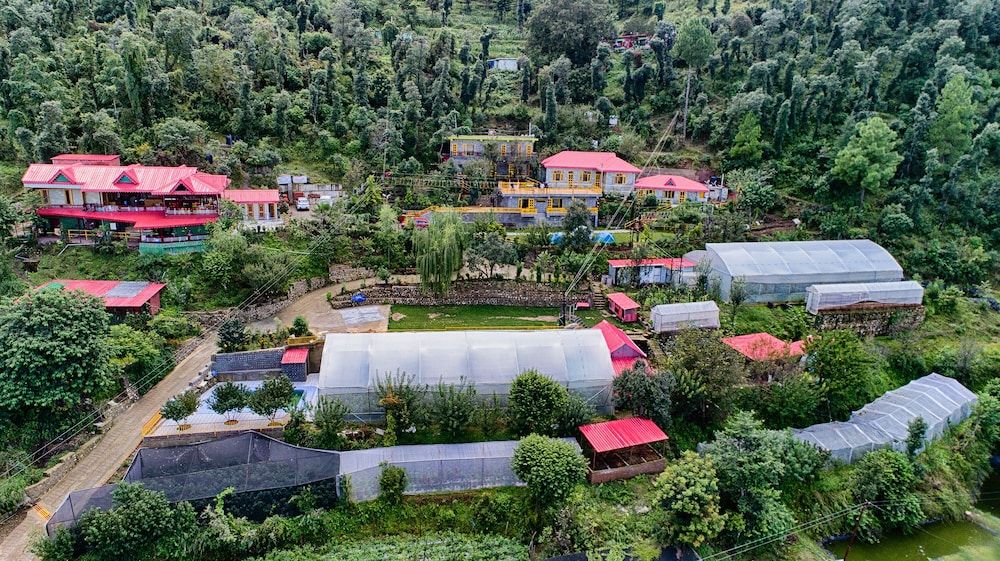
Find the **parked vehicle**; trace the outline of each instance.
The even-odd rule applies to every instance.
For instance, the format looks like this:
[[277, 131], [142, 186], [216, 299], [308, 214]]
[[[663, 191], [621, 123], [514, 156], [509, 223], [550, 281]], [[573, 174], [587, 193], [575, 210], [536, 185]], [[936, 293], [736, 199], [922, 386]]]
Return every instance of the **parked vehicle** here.
[[310, 206], [310, 203], [307, 197], [301, 197], [296, 200], [296, 209], [302, 211], [309, 210]]

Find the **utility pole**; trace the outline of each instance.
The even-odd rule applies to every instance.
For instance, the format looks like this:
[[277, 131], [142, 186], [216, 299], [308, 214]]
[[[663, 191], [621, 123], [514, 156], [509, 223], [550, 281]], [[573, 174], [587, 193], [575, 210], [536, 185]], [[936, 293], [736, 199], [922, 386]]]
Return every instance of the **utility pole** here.
[[862, 504], [855, 522], [847, 548], [843, 557], [842, 561], [846, 561], [855, 542], [857, 534], [863, 514], [870, 504], [867, 501]]

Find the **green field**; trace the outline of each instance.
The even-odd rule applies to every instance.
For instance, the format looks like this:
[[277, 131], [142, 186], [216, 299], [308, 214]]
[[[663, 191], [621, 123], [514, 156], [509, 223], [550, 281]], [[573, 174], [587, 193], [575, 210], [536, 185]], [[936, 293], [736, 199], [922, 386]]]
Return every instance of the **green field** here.
[[388, 330], [439, 330], [469, 328], [478, 328], [482, 329], [496, 327], [500, 328], [523, 327], [557, 327], [559, 310], [555, 308], [541, 307], [475, 306], [420, 306], [392, 305]]

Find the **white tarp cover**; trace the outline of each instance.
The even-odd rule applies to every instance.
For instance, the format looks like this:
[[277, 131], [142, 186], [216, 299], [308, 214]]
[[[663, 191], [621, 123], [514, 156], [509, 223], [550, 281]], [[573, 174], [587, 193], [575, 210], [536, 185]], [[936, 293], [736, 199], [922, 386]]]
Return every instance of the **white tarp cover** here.
[[710, 300], [697, 302], [666, 304], [654, 306], [651, 311], [654, 332], [670, 332], [693, 328], [720, 328], [719, 308], [716, 302]]
[[809, 313], [816, 314], [822, 310], [847, 306], [868, 302], [882, 304], [907, 305], [918, 305], [922, 303], [924, 289], [917, 281], [899, 281], [897, 282], [821, 284], [813, 285], [807, 288], [806, 308]]
[[615, 373], [603, 335], [598, 330], [534, 330], [530, 331], [455, 331], [449, 332], [331, 333], [326, 336], [318, 384], [319, 395], [336, 395], [358, 416], [381, 414], [374, 391], [377, 379], [401, 372], [414, 377], [414, 383], [433, 387], [439, 383], [456, 384], [462, 379], [475, 386], [480, 397], [505, 396], [513, 379], [526, 370], [537, 370], [587, 399], [598, 409], [608, 409], [610, 402], [610, 389]]
[[806, 288], [814, 284], [865, 282], [889, 282], [902, 280], [903, 270], [888, 251], [870, 240], [827, 240], [818, 241], [715, 243], [706, 244], [706, 255], [711, 264], [712, 272], [719, 278], [722, 296], [728, 302], [733, 279], [742, 277], [746, 282], [750, 302], [804, 300]]
[[835, 422], [818, 424], [804, 429], [793, 430], [793, 434], [799, 439], [829, 451], [834, 459], [847, 463], [855, 462], [866, 453], [876, 449], [890, 447], [903, 451], [908, 433], [908, 424], [917, 417], [922, 417], [928, 426], [925, 441], [930, 441], [939, 437], [949, 425], [957, 424], [969, 417], [977, 396], [954, 379], [933, 373], [887, 393], [855, 412], [847, 422]]

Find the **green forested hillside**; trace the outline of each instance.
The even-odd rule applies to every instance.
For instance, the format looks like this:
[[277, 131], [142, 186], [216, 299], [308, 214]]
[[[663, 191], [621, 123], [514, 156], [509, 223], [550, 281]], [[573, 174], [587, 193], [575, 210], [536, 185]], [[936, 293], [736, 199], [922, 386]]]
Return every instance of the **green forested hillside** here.
[[[994, 271], [1000, 198], [997, 175], [1000, 60], [1000, 6], [996, 0], [843, 0], [650, 2], [577, 0], [379, 2], [372, 0], [224, 1], [9, 0], [0, 12], [0, 103], [7, 125], [0, 130], [0, 158], [13, 164], [3, 170], [7, 188], [15, 188], [21, 164], [68, 150], [123, 153], [127, 162], [197, 164], [233, 175], [235, 183], [266, 183], [275, 170], [295, 170], [354, 186], [384, 165], [397, 174], [436, 173], [442, 137], [455, 131], [528, 130], [541, 134], [543, 155], [564, 148], [598, 148], [617, 151], [637, 164], [754, 171], [730, 174], [732, 186], [744, 189], [750, 217], [776, 213], [804, 219], [812, 234], [827, 237], [871, 236], [890, 245], [910, 272], [966, 285], [985, 281]], [[623, 31], [653, 34], [649, 46], [619, 53], [603, 43]], [[406, 206], [457, 201], [458, 190], [413, 193], [398, 202]], [[496, 56], [523, 57], [522, 72], [485, 72], [483, 61]], [[610, 130], [599, 116], [619, 115], [621, 124]], [[226, 134], [241, 139], [230, 149], [221, 144]]]

